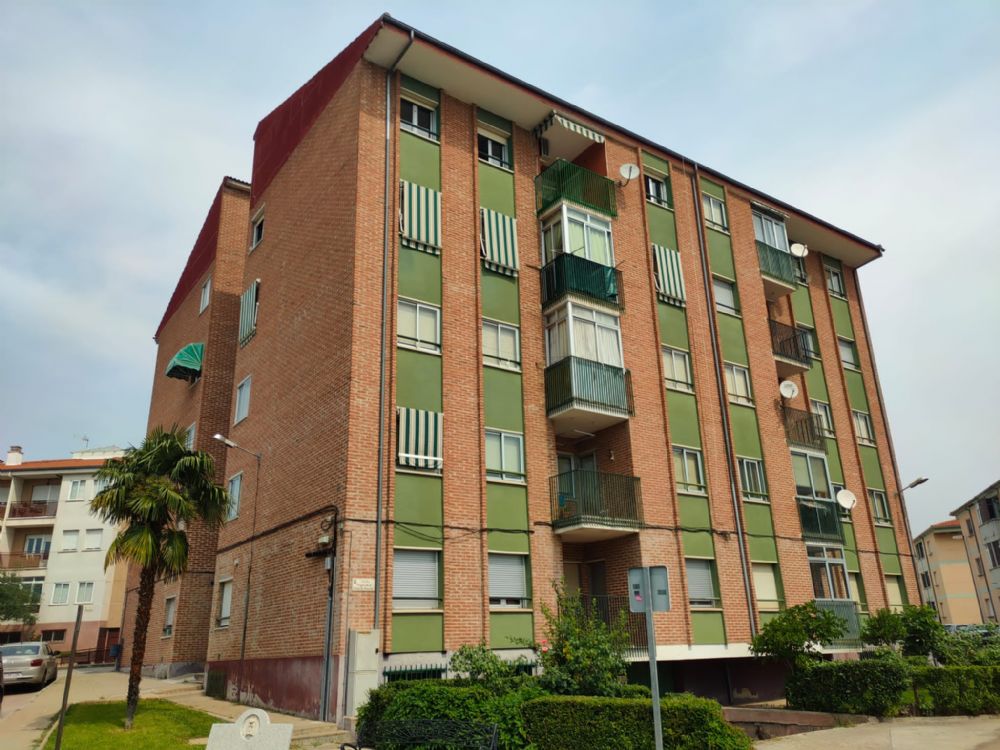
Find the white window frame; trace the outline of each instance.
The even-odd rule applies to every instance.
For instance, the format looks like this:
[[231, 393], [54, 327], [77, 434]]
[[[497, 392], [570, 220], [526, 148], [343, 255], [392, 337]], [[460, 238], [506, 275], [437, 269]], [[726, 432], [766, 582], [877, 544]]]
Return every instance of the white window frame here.
[[[843, 367], [853, 370], [860, 370], [860, 367], [856, 342], [846, 338], [838, 337], [838, 354]], [[849, 347], [851, 357], [850, 362], [844, 358], [845, 346]]]
[[[69, 604], [71, 583], [67, 582], [54, 582], [50, 604], [54, 606], [66, 605]], [[63, 596], [58, 598], [57, 594], [61, 591], [63, 592]]]
[[[688, 604], [691, 609], [718, 609], [721, 605], [721, 597], [716, 582], [715, 561], [710, 558], [705, 558], [685, 557], [685, 575], [688, 583], [689, 595]], [[690, 584], [691, 578], [689, 573], [692, 564], [696, 566], [706, 566], [708, 569], [709, 579], [712, 589], [712, 597], [699, 597], [695, 598], [691, 596], [692, 593]]]
[[[673, 466], [676, 474], [675, 479], [676, 488], [678, 493], [706, 495], [707, 490], [703, 454], [701, 449], [674, 444], [672, 448], [672, 454]], [[687, 481], [693, 478], [688, 475], [688, 456], [695, 456], [696, 482]], [[677, 464], [680, 458], [680, 470]]]
[[755, 210], [752, 213], [755, 237], [756, 240], [768, 246], [789, 253], [789, 245], [787, 235], [787, 229], [784, 221]]
[[[47, 504], [57, 503], [59, 499], [61, 485], [58, 483], [47, 483], [43, 484], [37, 484], [32, 487], [31, 499], [30, 503]], [[45, 499], [40, 499], [37, 495], [43, 494], [40, 490], [45, 487]]]
[[[512, 171], [509, 137], [505, 137], [499, 133], [479, 126], [477, 133], [477, 156], [479, 161], [508, 171]], [[479, 138], [485, 138], [489, 143], [486, 158], [481, 154]], [[493, 145], [500, 146], [500, 155], [498, 156], [493, 153]]]
[[185, 432], [184, 443], [184, 448], [189, 451], [193, 451], [196, 437], [196, 423], [192, 423]]
[[835, 433], [831, 407], [829, 403], [815, 399], [810, 399], [810, 411], [817, 417], [820, 424], [822, 433], [824, 437], [834, 437]]
[[[545, 315], [545, 335], [546, 365], [550, 366], [567, 357], [574, 357], [624, 369], [623, 348], [619, 316], [608, 311], [585, 305], [569, 300]], [[595, 328], [595, 348], [597, 352], [597, 359], [590, 359], [577, 352], [576, 325], [593, 324]], [[555, 359], [553, 353], [553, 333], [561, 323], [565, 323], [567, 350], [565, 355]], [[597, 329], [614, 332], [617, 349], [617, 362], [613, 361], [609, 351], [601, 346], [601, 338]], [[614, 326], [608, 323], [613, 320]]]
[[211, 294], [211, 286], [212, 278], [210, 274], [203, 283], [200, 290], [199, 315], [205, 311], [209, 305]]
[[990, 566], [991, 570], [1000, 567], [1000, 540], [993, 540], [984, 543], [990, 558]]
[[[559, 254], [571, 254], [608, 267], [615, 267], [615, 256], [612, 227], [610, 220], [598, 215], [562, 203], [555, 211], [547, 215], [541, 222], [541, 261], [543, 266], [549, 263]], [[590, 239], [590, 230], [605, 233], [608, 251], [608, 263], [594, 259]], [[582, 225], [584, 241], [583, 252], [568, 252], [569, 228], [571, 222]], [[546, 236], [555, 236], [550, 230], [557, 224], [560, 226], [560, 248], [551, 247], [551, 252], [546, 249]]]
[[[763, 563], [753, 562], [751, 566], [752, 576], [754, 583], [754, 591], [758, 610], [771, 612], [780, 610], [783, 600], [780, 595], [778, 583], [777, 566], [773, 563]], [[773, 591], [773, 597], [762, 597], [761, 594], [768, 594]]]
[[[83, 550], [88, 551], [100, 550], [103, 546], [103, 540], [104, 528], [91, 528], [84, 530], [84, 543]], [[97, 542], [96, 545], [89, 540], [96, 534], [97, 538]]]
[[[665, 384], [668, 389], [691, 393], [694, 393], [693, 380], [689, 352], [669, 346], [662, 346], [661, 353]], [[681, 370], [684, 380], [677, 380], [678, 370]]]
[[[440, 133], [438, 114], [438, 105], [434, 105], [428, 100], [423, 99], [404, 90], [400, 95], [400, 126], [403, 130], [436, 143], [439, 143]], [[428, 130], [419, 125], [419, 118], [420, 110], [425, 110], [430, 113]], [[404, 103], [413, 106], [413, 119], [404, 119]]]
[[[217, 628], [224, 628], [229, 627], [231, 619], [232, 609], [233, 578], [230, 576], [219, 580], [217, 585], [218, 597], [216, 608], [215, 623]], [[224, 607], [227, 603], [225, 595], [227, 589], [229, 594], [228, 601], [228, 607], [224, 611]]]
[[[521, 368], [520, 330], [518, 326], [484, 318], [482, 322], [483, 348], [484, 365], [502, 369], [520, 372]], [[514, 359], [506, 359], [500, 356], [501, 334], [513, 332], [514, 342]], [[487, 351], [487, 329], [495, 330], [497, 349], [495, 354]]]
[[754, 402], [749, 368], [733, 363], [724, 363], [724, 372], [728, 399], [730, 403], [753, 406]]
[[[63, 529], [60, 544], [60, 552], [77, 552], [80, 548], [80, 534], [79, 529]], [[72, 535], [70, 538], [74, 540], [73, 547], [67, 546], [67, 535]]]
[[173, 634], [173, 629], [176, 617], [176, 612], [177, 596], [166, 597], [164, 601], [164, 624], [162, 630], [162, 638], [171, 637]]
[[702, 192], [703, 204], [703, 211], [706, 225], [713, 229], [727, 233], [729, 232], [727, 212], [725, 201], [714, 196], [706, 192]]
[[[839, 579], [843, 585], [846, 597], [831, 596], [822, 598], [816, 591], [814, 578], [812, 582], [815, 599], [827, 600], [852, 601], [849, 574], [847, 568], [845, 549], [840, 545], [832, 544], [814, 543], [810, 542], [807, 546], [807, 558], [811, 579], [814, 565], [823, 565], [826, 582], [829, 591], [832, 595], [838, 587], [835, 579]], [[834, 572], [835, 568], [840, 571], [839, 576]]]
[[[791, 451], [793, 467], [793, 480], [796, 485], [796, 497], [802, 499], [818, 502], [833, 502], [834, 500], [828, 462], [826, 456], [820, 453], [798, 450]], [[805, 459], [806, 466], [810, 480], [810, 495], [798, 493], [798, 482], [794, 475], [794, 461], [796, 456]], [[827, 496], [824, 497], [816, 491], [817, 481], [813, 469], [813, 460], [821, 461], [824, 469]]]
[[644, 189], [646, 201], [658, 206], [667, 208], [671, 208], [670, 197], [670, 192], [667, 186], [668, 177], [660, 173], [647, 170], [644, 175]]
[[[249, 413], [252, 383], [252, 376], [248, 375], [236, 386], [236, 395], [234, 405], [234, 425], [239, 423], [248, 417]], [[244, 387], [246, 388], [245, 392], [246, 396], [241, 408], [241, 397]]]
[[[93, 581], [79, 581], [77, 584], [77, 593], [75, 603], [78, 604], [92, 604], [94, 600], [95, 584]], [[88, 590], [87, 598], [83, 598], [83, 591]], [[86, 589], [85, 587], [90, 587]]]
[[[239, 515], [239, 511], [242, 488], [243, 472], [241, 471], [231, 476], [227, 480], [227, 490], [230, 500], [226, 518], [227, 521], [235, 520]], [[233, 493], [234, 479], [236, 483], [236, 494]]]
[[[489, 604], [491, 609], [525, 609], [530, 608], [530, 595], [529, 556], [525, 554], [520, 554], [489, 552], [488, 557], [488, 584]], [[506, 560], [515, 559], [519, 560], [521, 564], [521, 569], [523, 596], [510, 596], [495, 590], [495, 586], [498, 582], [493, 580], [494, 562], [502, 558]], [[500, 594], [500, 596], [494, 596], [494, 592]]]
[[264, 240], [264, 231], [265, 227], [264, 220], [265, 218], [263, 208], [253, 217], [251, 224], [251, 240], [250, 253]]
[[[739, 317], [741, 313], [739, 302], [739, 295], [735, 282], [715, 276], [713, 276], [712, 281], [716, 312], [719, 312]], [[720, 301], [720, 288], [725, 290], [731, 294], [733, 304], [730, 305]]]
[[875, 445], [875, 438], [873, 428], [873, 424], [869, 413], [858, 410], [852, 410], [852, 418], [857, 442], [862, 445], [871, 446]]
[[[393, 612], [417, 612], [438, 611], [442, 608], [443, 596], [441, 576], [442, 568], [442, 550], [433, 548], [404, 548], [398, 547], [393, 549], [393, 577], [392, 606]], [[398, 556], [402, 554], [433, 554], [434, 560], [434, 572], [433, 579], [436, 596], [418, 596], [414, 597], [399, 595], [397, 593], [399, 585], [404, 582], [397, 578], [398, 571], [400, 567], [397, 563]]]
[[829, 294], [834, 297], [845, 300], [847, 299], [846, 292], [846, 288], [843, 271], [824, 263], [824, 269], [827, 287]]
[[[399, 297], [397, 301], [397, 346], [428, 353], [441, 354], [441, 308], [435, 305], [403, 297]], [[414, 317], [415, 338], [405, 337], [400, 333], [399, 324], [404, 309], [411, 310]], [[434, 320], [433, 332], [423, 332], [421, 325], [421, 312], [433, 312]]]
[[67, 500], [74, 502], [84, 500], [87, 480], [85, 479], [73, 479], [70, 483], [70, 488]]
[[872, 488], [867, 488], [868, 499], [871, 506], [875, 525], [892, 525], [892, 516], [887, 493], [883, 490]]
[[[763, 460], [759, 458], [737, 456], [737, 460], [740, 478], [740, 484], [744, 501], [753, 502], [769, 502], [769, 494]], [[750, 489], [755, 483], [760, 489]]]
[[37, 556], [47, 555], [51, 549], [51, 534], [29, 534], [24, 537], [23, 552], [26, 555], [39, 555]]
[[807, 326], [799, 325], [796, 329], [802, 333], [802, 339], [806, 350], [806, 354], [812, 359], [820, 359], [820, 352], [816, 335], [815, 329]]
[[[488, 445], [491, 438], [499, 440], [500, 452], [500, 467], [489, 467], [489, 449], [487, 444], [486, 454], [487, 460], [486, 476], [488, 481], [499, 481], [521, 483], [525, 483], [525, 466], [524, 437], [522, 433], [486, 428], [485, 433], [485, 439]], [[509, 471], [506, 467], [507, 460], [512, 444], [516, 444], [516, 449], [521, 469], [521, 472]]]

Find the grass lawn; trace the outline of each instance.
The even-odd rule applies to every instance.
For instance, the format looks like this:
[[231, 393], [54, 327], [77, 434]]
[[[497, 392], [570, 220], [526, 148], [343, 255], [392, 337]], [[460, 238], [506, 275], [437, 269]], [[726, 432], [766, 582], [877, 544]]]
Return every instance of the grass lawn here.
[[[125, 709], [125, 701], [106, 703], [84, 703], [70, 706], [67, 713], [62, 746], [63, 750], [175, 750], [181, 748], [189, 749], [188, 739], [208, 737], [212, 723], [223, 721], [204, 713], [163, 700], [142, 699], [139, 704], [132, 730], [127, 733], [123, 728]], [[49, 750], [55, 747], [55, 730], [44, 748]]]

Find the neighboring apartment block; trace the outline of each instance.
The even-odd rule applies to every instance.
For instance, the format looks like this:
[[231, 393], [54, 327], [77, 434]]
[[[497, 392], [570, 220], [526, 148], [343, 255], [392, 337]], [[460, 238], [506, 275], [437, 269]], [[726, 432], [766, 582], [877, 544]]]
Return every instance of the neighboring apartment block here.
[[952, 512], [961, 527], [982, 621], [987, 622], [998, 622], [997, 613], [1000, 609], [1000, 481], [993, 484]]
[[0, 462], [0, 570], [17, 574], [33, 594], [37, 609], [36, 624], [27, 628], [18, 623], [0, 623], [0, 642], [14, 642], [39, 637], [57, 650], [70, 650], [78, 604], [84, 605], [78, 650], [97, 649], [103, 654], [119, 641], [127, 566], [116, 564], [105, 570], [105, 555], [118, 530], [90, 512], [90, 501], [101, 487], [94, 474], [109, 458], [123, 456], [123, 451], [115, 447], [80, 450], [65, 459], [24, 461], [22, 448], [12, 445], [5, 462]]
[[[208, 691], [314, 716], [350, 716], [385, 670], [439, 664], [461, 644], [483, 641], [514, 656], [543, 631], [542, 605], [554, 605], [554, 583], [563, 580], [608, 618], [627, 608], [626, 579], [630, 566], [667, 565], [673, 609], [656, 617], [657, 653], [665, 686], [740, 702], [781, 692], [773, 674], [750, 659], [750, 636], [785, 607], [813, 600], [848, 620], [849, 634], [835, 650], [851, 650], [866, 611], [919, 600], [898, 481], [856, 271], [883, 253], [877, 246], [524, 83], [384, 15], [257, 126], [240, 296], [229, 340], [206, 344], [201, 372], [208, 379], [213, 346], [235, 348], [227, 426], [217, 430], [240, 446], [229, 451], [224, 478], [234, 498], [232, 519], [219, 531], [206, 635]], [[172, 307], [164, 318], [174, 337], [161, 343], [152, 410], [164, 416], [177, 408], [162, 362], [202, 335]], [[642, 680], [647, 642], [633, 617], [634, 677]], [[186, 269], [174, 297], [197, 298], [199, 280]], [[157, 602], [151, 633], [163, 626], [164, 602]]]
[[934, 524], [914, 539], [914, 552], [923, 601], [936, 610], [942, 624], [950, 625], [978, 624], [983, 622], [971, 568], [960, 523], [956, 519]]

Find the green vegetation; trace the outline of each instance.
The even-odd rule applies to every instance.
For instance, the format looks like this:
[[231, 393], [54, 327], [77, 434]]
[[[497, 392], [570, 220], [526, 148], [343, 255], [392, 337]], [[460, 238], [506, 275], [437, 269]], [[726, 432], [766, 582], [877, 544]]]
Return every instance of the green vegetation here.
[[786, 685], [786, 695], [789, 707], [793, 709], [884, 716], [897, 715], [904, 706], [905, 692], [909, 686], [909, 667], [897, 655], [884, 658], [844, 661], [801, 663], [793, 671]]
[[[221, 720], [206, 714], [162, 700], [146, 700], [136, 715], [132, 729], [128, 732], [124, 729], [122, 717], [126, 705], [123, 701], [107, 703], [88, 703], [72, 705], [67, 712], [62, 745], [63, 750], [133, 750], [138, 747], [147, 750], [186, 750], [190, 748], [189, 739], [207, 737], [212, 724]], [[45, 750], [52, 750], [55, 746], [54, 731], [45, 746]]]
[[846, 631], [846, 625], [843, 619], [831, 612], [819, 609], [813, 601], [787, 608], [777, 616], [765, 623], [760, 632], [752, 638], [751, 649], [755, 655], [785, 660], [793, 665], [809, 657], [818, 657], [821, 644], [829, 643], [842, 636]]
[[21, 580], [18, 575], [10, 572], [0, 571], [0, 622], [20, 622], [27, 627], [34, 624], [36, 619], [34, 606], [36, 602], [30, 590], [21, 584]]
[[893, 647], [903, 639], [905, 631], [901, 617], [896, 613], [888, 609], [881, 609], [871, 615], [862, 627], [861, 636], [862, 642], [866, 644], [885, 647]]
[[1000, 712], [1000, 666], [970, 666], [966, 667], [923, 667], [912, 670], [912, 680], [914, 697], [920, 713], [936, 715], [974, 715]]

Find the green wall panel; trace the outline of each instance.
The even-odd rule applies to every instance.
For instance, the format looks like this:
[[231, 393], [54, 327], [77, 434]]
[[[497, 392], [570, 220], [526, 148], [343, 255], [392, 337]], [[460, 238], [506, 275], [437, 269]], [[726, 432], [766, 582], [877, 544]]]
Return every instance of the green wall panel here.
[[814, 320], [808, 286], [797, 285], [796, 291], [792, 295], [792, 305], [795, 321], [798, 323], [814, 326]]
[[880, 554], [880, 559], [885, 575], [894, 575], [901, 576], [902, 574], [900, 559], [898, 554]]
[[830, 300], [834, 323], [834, 327], [838, 336], [854, 339], [854, 332], [848, 304], [846, 300], [831, 296]]
[[685, 556], [698, 557], [714, 557], [714, 546], [711, 532], [707, 531], [682, 531], [682, 540], [683, 552]]
[[825, 448], [828, 461], [828, 466], [831, 482], [837, 484], [843, 485], [845, 484], [839, 452], [835, 438], [824, 438]]
[[856, 549], [856, 537], [853, 526], [853, 522], [850, 520], [845, 520], [843, 524], [842, 531], [845, 548], [853, 550]]
[[759, 612], [761, 624], [762, 626], [775, 619], [781, 614], [780, 611], [763, 611]]
[[397, 405], [438, 412], [442, 411], [442, 388], [441, 357], [400, 347], [397, 350], [397, 383], [396, 394]]
[[645, 166], [665, 174], [670, 174], [669, 164], [666, 160], [654, 155], [643, 151], [641, 155], [642, 164]]
[[825, 374], [821, 360], [813, 360], [811, 367], [805, 374], [805, 379], [808, 390], [809, 399], [815, 399], [829, 403], [829, 395], [825, 379]]
[[[394, 531], [394, 545], [401, 547], [420, 547], [441, 548], [443, 515], [442, 498], [442, 478], [405, 473], [396, 473], [394, 520], [397, 524]], [[399, 524], [415, 524], [414, 528], [408, 528]]]
[[755, 408], [736, 404], [729, 404], [729, 409], [733, 434], [735, 451], [737, 455], [752, 458], [762, 458], [762, 453], [757, 422]]
[[845, 549], [845, 560], [848, 572], [860, 572], [859, 560], [857, 552], [851, 549]]
[[702, 178], [700, 182], [702, 192], [707, 193], [721, 200], [725, 201], [725, 193], [722, 186], [706, 179]]
[[443, 615], [439, 613], [412, 613], [402, 614], [394, 613], [392, 617], [392, 651], [396, 653], [428, 651], [435, 651], [439, 652], [443, 650]]
[[748, 362], [746, 343], [741, 318], [720, 312], [717, 316], [724, 359], [729, 362], [746, 366]]
[[487, 526], [491, 529], [518, 530], [524, 531], [488, 531], [488, 548], [493, 551], [514, 552], [529, 552], [527, 499], [525, 486], [488, 482], [487, 487]]
[[728, 234], [709, 228], [707, 232], [708, 247], [711, 271], [714, 275], [722, 276], [735, 282], [735, 272], [730, 238]]
[[679, 502], [680, 522], [683, 527], [690, 528], [698, 528], [711, 529], [710, 511], [707, 497], [703, 496], [679, 495]]
[[519, 324], [518, 279], [483, 269], [482, 274], [482, 301], [484, 317], [514, 324]]
[[696, 402], [693, 394], [671, 390], [667, 389], [666, 393], [669, 424], [673, 441], [680, 445], [699, 448], [701, 444]]
[[441, 257], [404, 247], [400, 247], [399, 254], [398, 292], [400, 296], [416, 299], [438, 305], [441, 305]]
[[400, 179], [441, 191], [440, 150], [440, 146], [424, 138], [405, 131], [401, 131], [399, 144], [400, 150]]
[[884, 490], [885, 488], [877, 448], [870, 446], [859, 446], [859, 451], [861, 456], [862, 466], [866, 483], [869, 488]]
[[845, 369], [844, 371], [850, 405], [852, 409], [869, 412], [870, 410], [862, 375], [859, 371]]
[[691, 610], [693, 644], [698, 645], [725, 644], [726, 640], [723, 613], [714, 611], [704, 612]]
[[440, 90], [423, 82], [403, 74], [400, 81], [402, 89], [411, 91], [428, 100], [436, 104], [440, 104]]
[[484, 394], [486, 427], [518, 432], [524, 432], [522, 392], [522, 381], [520, 373], [491, 367], [484, 367]]
[[875, 532], [878, 550], [882, 553], [889, 554], [898, 554], [898, 549], [894, 529], [890, 526], [876, 525]]
[[775, 563], [778, 561], [777, 554], [776, 543], [773, 536], [765, 536], [759, 537], [751, 536], [748, 540], [749, 551], [751, 558], [754, 562], [770, 562]]
[[677, 306], [667, 304], [660, 302], [657, 306], [660, 329], [661, 343], [684, 350], [689, 350], [689, 343], [685, 309]]
[[514, 217], [516, 213], [514, 198], [513, 174], [509, 171], [483, 162], [479, 162], [479, 190], [481, 206]]
[[533, 641], [533, 615], [529, 612], [490, 612], [490, 647], [495, 649], [512, 648], [523, 648], [524, 641]]
[[673, 249], [678, 249], [675, 218], [674, 212], [668, 208], [647, 202], [646, 205], [650, 242]]
[[744, 513], [747, 533], [749, 538], [748, 543], [751, 560], [755, 562], [777, 562], [777, 553], [770, 506], [758, 503], [744, 503]]

